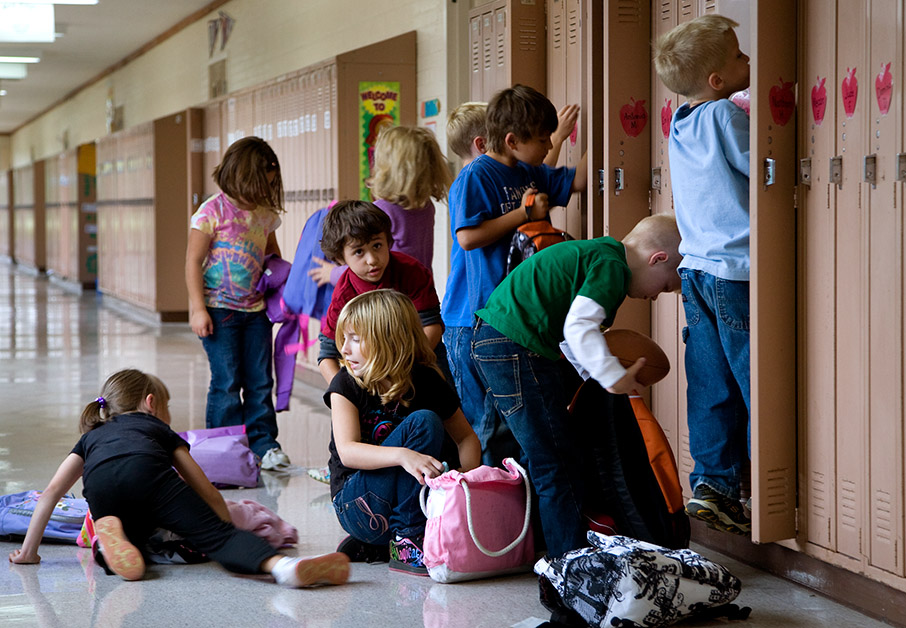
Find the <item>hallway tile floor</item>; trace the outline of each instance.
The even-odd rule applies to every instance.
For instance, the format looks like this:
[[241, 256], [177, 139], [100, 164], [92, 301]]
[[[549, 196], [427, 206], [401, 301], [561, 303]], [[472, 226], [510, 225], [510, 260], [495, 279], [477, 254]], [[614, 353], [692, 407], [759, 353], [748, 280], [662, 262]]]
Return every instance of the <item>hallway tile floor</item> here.
[[[95, 566], [89, 551], [69, 545], [41, 545], [42, 564], [35, 566], [10, 565], [4, 558], [19, 545], [0, 541], [0, 627], [54, 627], [291, 626], [349, 628], [391, 627], [466, 628], [534, 627], [549, 615], [538, 601], [537, 582], [533, 574], [451, 585], [389, 571], [386, 565], [354, 564], [348, 585], [306, 590], [284, 590], [265, 578], [234, 577], [215, 564], [151, 566], [144, 581], [125, 582]], [[170, 410], [175, 430], [202, 428], [209, 367], [200, 343], [185, 324], [150, 325], [105, 305], [95, 293], [76, 295], [44, 277], [36, 277], [0, 261], [0, 494], [43, 488], [78, 438], [78, 415], [86, 403], [95, 397], [105, 376], [121, 368], [133, 367], [160, 375], [171, 391]], [[257, 489], [223, 491], [228, 499], [255, 499], [298, 528], [301, 541], [294, 552], [304, 556], [332, 551], [344, 535], [333, 514], [328, 487], [309, 478], [305, 470], [326, 463], [330, 420], [318, 390], [297, 381], [290, 411], [279, 414], [280, 441], [295, 465], [285, 473], [265, 473]], [[683, 626], [738, 625], [748, 628], [804, 626], [856, 626], [868, 628], [885, 625], [797, 586], [702, 548], [695, 548], [725, 565], [744, 581], [737, 603], [754, 609], [746, 622], [687, 622]], [[73, 490], [81, 497], [80, 483]]]

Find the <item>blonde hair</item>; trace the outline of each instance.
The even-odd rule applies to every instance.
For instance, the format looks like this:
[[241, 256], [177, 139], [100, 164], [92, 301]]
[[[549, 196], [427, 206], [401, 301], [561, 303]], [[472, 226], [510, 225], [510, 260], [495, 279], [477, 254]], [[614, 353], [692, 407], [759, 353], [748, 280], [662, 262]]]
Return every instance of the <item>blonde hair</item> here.
[[[263, 139], [253, 136], [238, 139], [228, 147], [220, 164], [213, 170], [212, 177], [220, 189], [231, 198], [261, 206], [271, 211], [279, 213], [284, 211], [284, 193], [279, 162], [274, 151]], [[267, 180], [269, 173], [274, 173], [272, 181]]]
[[450, 169], [431, 131], [423, 127], [396, 126], [383, 129], [379, 134], [375, 145], [373, 174], [368, 183], [374, 198], [386, 200], [407, 209], [421, 209], [433, 198], [440, 200], [445, 198], [452, 179]]
[[675, 218], [672, 214], [657, 214], [646, 217], [639, 221], [627, 235], [623, 238], [622, 243], [627, 247], [634, 247], [644, 251], [666, 251], [672, 259], [680, 257], [678, 251], [681, 238]]
[[670, 89], [686, 97], [694, 96], [702, 92], [707, 83], [708, 76], [722, 67], [727, 60], [727, 34], [740, 25], [730, 18], [714, 14], [707, 14], [678, 25], [659, 38], [654, 45], [654, 62], [657, 73], [662, 82]]
[[165, 404], [170, 398], [168, 390], [161, 380], [155, 376], [135, 369], [126, 369], [115, 373], [108, 377], [101, 390], [99, 397], [85, 406], [80, 418], [80, 433], [86, 433], [122, 414], [140, 411], [144, 401], [149, 394], [155, 395], [160, 403]]
[[453, 109], [448, 116], [446, 129], [448, 148], [462, 159], [469, 159], [473, 156], [471, 151], [474, 139], [478, 137], [486, 138], [487, 132], [486, 117], [487, 103], [483, 102], [466, 102]]
[[396, 400], [406, 407], [415, 394], [412, 378], [413, 367], [418, 363], [440, 372], [437, 367], [435, 354], [429, 344], [416, 309], [409, 297], [390, 289], [378, 289], [361, 294], [350, 300], [341, 311], [336, 326], [336, 343], [338, 348], [344, 344], [346, 332], [354, 332], [359, 338], [365, 363], [361, 377], [354, 376], [350, 368], [342, 361], [358, 384], [371, 394], [379, 395], [383, 405]]

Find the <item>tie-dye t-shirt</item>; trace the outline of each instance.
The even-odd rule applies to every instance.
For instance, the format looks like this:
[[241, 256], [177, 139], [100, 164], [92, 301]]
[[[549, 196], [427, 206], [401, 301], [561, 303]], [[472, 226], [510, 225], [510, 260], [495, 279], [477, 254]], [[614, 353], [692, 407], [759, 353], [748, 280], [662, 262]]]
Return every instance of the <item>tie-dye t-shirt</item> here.
[[242, 210], [233, 205], [221, 191], [203, 203], [191, 218], [191, 227], [212, 236], [210, 249], [203, 268], [205, 305], [209, 307], [246, 311], [261, 311], [265, 306], [262, 296], [256, 289], [261, 273], [269, 234], [276, 230], [282, 222], [276, 213], [260, 207], [254, 211]]

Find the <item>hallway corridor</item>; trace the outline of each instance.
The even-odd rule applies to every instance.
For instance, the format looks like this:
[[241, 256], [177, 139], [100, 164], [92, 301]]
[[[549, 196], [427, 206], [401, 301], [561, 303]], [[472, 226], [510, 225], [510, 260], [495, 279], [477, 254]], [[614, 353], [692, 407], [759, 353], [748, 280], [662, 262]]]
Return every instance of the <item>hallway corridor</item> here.
[[[539, 602], [536, 577], [529, 575], [450, 585], [388, 571], [386, 564], [354, 564], [348, 585], [310, 590], [284, 590], [265, 578], [236, 577], [215, 564], [150, 566], [144, 581], [128, 582], [107, 575], [91, 560], [90, 551], [69, 545], [42, 545], [40, 566], [11, 566], [5, 558], [18, 544], [0, 542], [0, 627], [56, 627], [291, 626], [349, 628], [478, 628], [533, 627], [550, 615]], [[78, 438], [78, 415], [85, 404], [95, 398], [105, 377], [115, 371], [129, 366], [159, 375], [171, 392], [170, 411], [175, 431], [202, 428], [209, 367], [200, 343], [186, 324], [147, 325], [138, 315], [104, 305], [96, 293], [74, 294], [51, 280], [24, 272], [8, 262], [0, 262], [0, 494], [43, 488]], [[298, 555], [331, 552], [345, 535], [335, 519], [327, 486], [313, 481], [306, 474], [307, 467], [325, 464], [330, 430], [328, 414], [317, 389], [297, 382], [289, 411], [278, 415], [281, 443], [295, 465], [285, 473], [264, 472], [258, 489], [223, 491], [226, 498], [257, 500], [299, 529]], [[696, 548], [729, 568], [744, 584], [737, 603], [754, 609], [748, 622], [689, 622], [682, 626], [737, 625], [743, 628], [806, 626], [856, 626], [863, 628], [885, 625], [794, 585], [707, 550]], [[81, 497], [81, 482], [73, 490]]]

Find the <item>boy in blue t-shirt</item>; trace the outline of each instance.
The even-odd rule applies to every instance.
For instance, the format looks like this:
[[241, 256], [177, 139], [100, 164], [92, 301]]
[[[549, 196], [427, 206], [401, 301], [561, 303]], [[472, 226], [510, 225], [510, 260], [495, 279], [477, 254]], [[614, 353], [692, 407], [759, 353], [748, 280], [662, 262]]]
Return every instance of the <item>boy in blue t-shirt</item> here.
[[[555, 168], [561, 145], [571, 133], [577, 121], [579, 109], [577, 105], [567, 105], [558, 112], [546, 97], [530, 87], [518, 85], [497, 93], [488, 106], [481, 103], [466, 103], [453, 110], [448, 119], [448, 144], [463, 161], [463, 167], [448, 194], [453, 242], [451, 252], [451, 268], [442, 307], [442, 315], [445, 326], [444, 339], [454, 380], [465, 414], [481, 440], [484, 464], [497, 465], [506, 456], [519, 456], [519, 451], [504, 424], [499, 421], [491, 403], [485, 404], [485, 392], [470, 357], [473, 317], [505, 275], [507, 253], [514, 230], [524, 222], [546, 218], [550, 206], [566, 205], [571, 192], [585, 190], [586, 175], [584, 155], [577, 169]], [[527, 209], [524, 202], [528, 194], [536, 194], [534, 205]], [[494, 452], [488, 447], [491, 441], [498, 444]]]
[[669, 157], [676, 216], [682, 238], [680, 275], [687, 326], [684, 330], [690, 452], [696, 464], [690, 478], [694, 493], [686, 508], [688, 515], [705, 521], [713, 528], [743, 535], [750, 534], [750, 518], [739, 502], [743, 468], [749, 464], [750, 365], [749, 330], [749, 122], [746, 113], [727, 97], [749, 86], [749, 58], [739, 50], [734, 21], [720, 15], [705, 15], [675, 27], [656, 42], [654, 61], [658, 75], [667, 87], [689, 98], [673, 115], [669, 141]]

